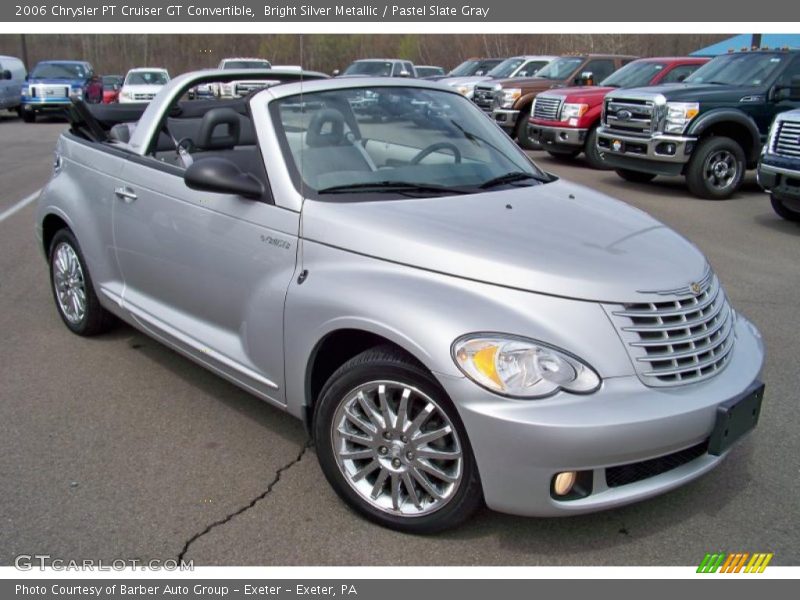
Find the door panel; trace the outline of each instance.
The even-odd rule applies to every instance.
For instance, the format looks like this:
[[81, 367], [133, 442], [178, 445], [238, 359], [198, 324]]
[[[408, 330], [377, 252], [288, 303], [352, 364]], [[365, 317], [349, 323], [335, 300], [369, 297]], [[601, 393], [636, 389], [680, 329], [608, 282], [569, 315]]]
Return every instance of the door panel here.
[[146, 161], [128, 161], [123, 169], [122, 178], [126, 182], [125, 198], [120, 198], [114, 208], [114, 229], [117, 254], [125, 282], [122, 305], [151, 333], [265, 398], [283, 404], [283, 308], [286, 291], [295, 269], [299, 214], [272, 205], [235, 196], [189, 190], [178, 173], [154, 168]]

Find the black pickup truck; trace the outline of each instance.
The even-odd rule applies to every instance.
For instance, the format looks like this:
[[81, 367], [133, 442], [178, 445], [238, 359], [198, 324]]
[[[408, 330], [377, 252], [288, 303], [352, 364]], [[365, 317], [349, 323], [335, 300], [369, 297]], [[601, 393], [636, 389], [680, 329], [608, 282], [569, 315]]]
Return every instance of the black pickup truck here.
[[793, 110], [778, 115], [773, 123], [758, 166], [758, 181], [762, 188], [770, 193], [772, 205], [776, 213], [785, 219], [793, 221], [800, 221], [800, 110]]
[[615, 91], [606, 95], [597, 142], [606, 164], [615, 169], [620, 176], [629, 181], [646, 182], [659, 175], [684, 176], [690, 191], [700, 198], [721, 199], [730, 197], [741, 185], [745, 171], [756, 167], [772, 121], [777, 114], [800, 106], [800, 50], [759, 50], [720, 55], [699, 69], [682, 83]]

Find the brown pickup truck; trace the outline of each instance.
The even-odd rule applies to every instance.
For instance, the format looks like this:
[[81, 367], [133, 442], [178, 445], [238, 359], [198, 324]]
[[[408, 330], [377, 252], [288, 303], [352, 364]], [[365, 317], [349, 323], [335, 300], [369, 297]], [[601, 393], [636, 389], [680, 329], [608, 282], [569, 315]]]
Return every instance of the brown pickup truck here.
[[500, 126], [525, 149], [538, 149], [539, 145], [529, 137], [527, 125], [533, 100], [540, 92], [554, 88], [578, 85], [594, 85], [621, 67], [638, 57], [623, 55], [595, 54], [561, 56], [543, 68], [533, 78], [518, 78], [487, 81], [476, 85], [473, 100], [484, 112], [491, 115]]

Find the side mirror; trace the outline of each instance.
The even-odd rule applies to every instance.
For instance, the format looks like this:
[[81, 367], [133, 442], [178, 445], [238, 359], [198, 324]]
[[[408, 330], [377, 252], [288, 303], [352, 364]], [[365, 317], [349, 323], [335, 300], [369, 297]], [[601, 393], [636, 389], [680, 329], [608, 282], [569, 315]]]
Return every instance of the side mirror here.
[[334, 77], [339, 76], [341, 72], [340, 71], [339, 69], [334, 69], [332, 72], [332, 76]]
[[184, 174], [184, 180], [188, 188], [195, 190], [226, 194], [234, 194], [251, 199], [260, 199], [264, 192], [264, 186], [253, 176], [242, 172], [234, 163], [226, 159], [209, 157], [205, 159], [195, 161], [187, 168]]
[[785, 90], [784, 95], [785, 98], [791, 101], [800, 101], [800, 75], [796, 75], [791, 78], [789, 85]]
[[579, 76], [575, 78], [576, 85], [583, 86], [589, 86], [593, 85], [593, 72], [582, 72]]
[[12, 75], [11, 71], [6, 69], [2, 71], [2, 79], [7, 80], [8, 80], [12, 79]]
[[481, 69], [480, 69], [475, 72], [476, 77], [477, 76], [483, 76], [485, 73], [485, 71]]

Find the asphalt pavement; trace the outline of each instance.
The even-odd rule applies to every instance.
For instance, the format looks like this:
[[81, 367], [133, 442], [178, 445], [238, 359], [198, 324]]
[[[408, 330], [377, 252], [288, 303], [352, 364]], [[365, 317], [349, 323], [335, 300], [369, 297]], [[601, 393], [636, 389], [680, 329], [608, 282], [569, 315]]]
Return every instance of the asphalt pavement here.
[[[592, 515], [551, 519], [518, 518], [484, 510], [461, 528], [434, 536], [411, 536], [384, 530], [357, 517], [335, 495], [323, 477], [301, 423], [247, 394], [133, 329], [123, 325], [108, 335], [88, 340], [71, 334], [58, 319], [49, 288], [45, 263], [34, 239], [32, 204], [0, 223], [0, 565], [12, 564], [16, 555], [40, 553], [63, 559], [193, 559], [196, 565], [697, 565], [707, 551], [775, 552], [772, 565], [800, 565], [800, 412], [797, 405], [800, 380], [800, 226], [777, 218], [751, 176], [736, 198], [718, 203], [690, 198], [681, 181], [662, 178], [643, 186], [622, 181], [612, 172], [589, 171], [580, 161], [559, 162], [542, 153], [532, 154], [546, 170], [617, 197], [654, 215], [696, 243], [711, 260], [736, 308], [757, 323], [767, 342], [766, 397], [759, 427], [719, 468], [684, 488], [632, 506]], [[0, 213], [47, 183], [55, 140], [65, 124], [55, 119], [29, 125], [7, 116], [0, 119]]]

